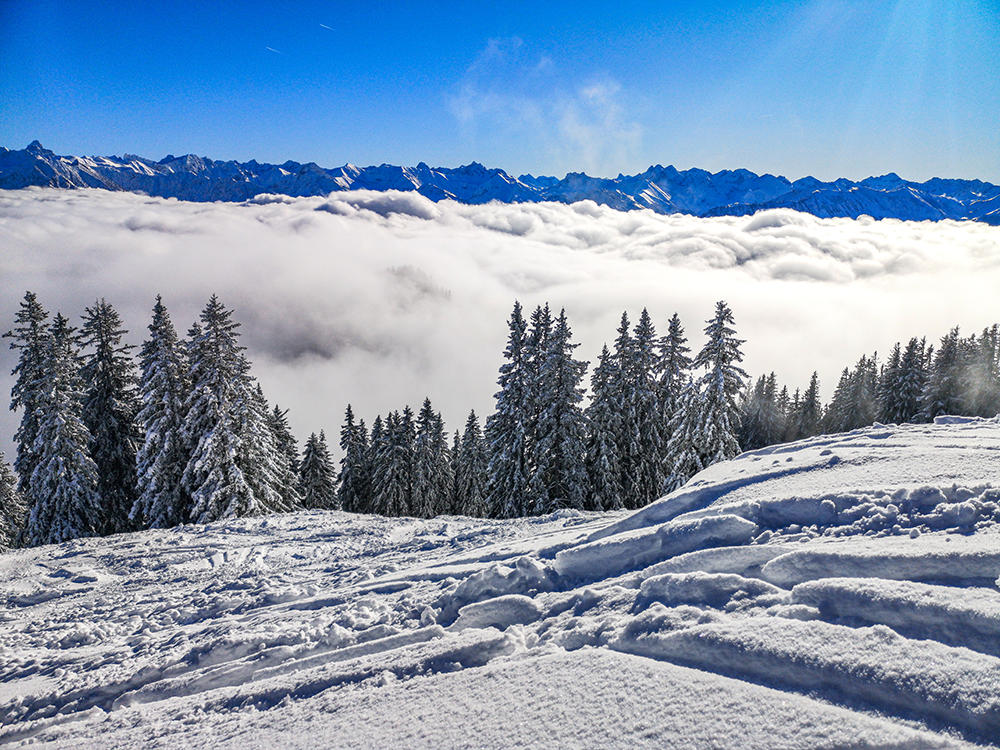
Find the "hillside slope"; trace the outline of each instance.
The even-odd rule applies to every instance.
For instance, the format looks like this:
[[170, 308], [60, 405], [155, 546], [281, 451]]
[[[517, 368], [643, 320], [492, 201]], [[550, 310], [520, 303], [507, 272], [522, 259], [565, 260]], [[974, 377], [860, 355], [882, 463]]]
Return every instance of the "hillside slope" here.
[[446, 517], [427, 521], [312, 512], [87, 540], [0, 555], [0, 744], [30, 741], [60, 748], [418, 747], [929, 748], [995, 743], [1000, 733], [1000, 492], [990, 488], [1000, 457], [1000, 420], [942, 418], [935, 425], [882, 426], [751, 452], [699, 474], [685, 487], [636, 513], [594, 514], [563, 512], [544, 518], [496, 521]]

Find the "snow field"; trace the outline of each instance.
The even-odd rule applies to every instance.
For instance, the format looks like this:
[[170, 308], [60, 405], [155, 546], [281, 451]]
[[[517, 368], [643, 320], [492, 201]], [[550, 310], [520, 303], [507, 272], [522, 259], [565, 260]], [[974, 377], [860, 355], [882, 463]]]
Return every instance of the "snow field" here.
[[[964, 747], [967, 740], [995, 748], [1000, 734], [1000, 542], [987, 470], [1000, 444], [1000, 422], [958, 419], [950, 424], [873, 428], [744, 455], [700, 474], [687, 486], [635, 514], [558, 513], [539, 518], [494, 521], [448, 517], [425, 521], [310, 512], [78, 541], [0, 555], [0, 744], [71, 748], [407, 747], [618, 747], [877, 748]], [[865, 505], [896, 510], [894, 526], [860, 523]], [[904, 515], [916, 525], [893, 530]]]

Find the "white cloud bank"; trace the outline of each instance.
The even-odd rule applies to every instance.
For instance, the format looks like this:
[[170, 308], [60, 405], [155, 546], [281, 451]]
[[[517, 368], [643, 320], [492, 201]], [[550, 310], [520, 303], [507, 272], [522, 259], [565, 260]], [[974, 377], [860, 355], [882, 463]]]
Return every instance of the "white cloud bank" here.
[[[781, 209], [752, 217], [705, 219], [640, 212], [621, 213], [590, 203], [468, 206], [449, 202], [435, 204], [417, 194], [358, 191], [325, 198], [261, 197], [249, 204], [198, 204], [93, 190], [0, 190], [0, 329], [9, 330], [25, 290], [35, 291], [46, 309], [76, 318], [100, 296], [118, 308], [136, 345], [144, 337], [155, 295], [161, 293], [182, 336], [212, 293], [217, 293], [243, 324], [243, 340], [270, 400], [291, 409], [292, 425], [300, 439], [323, 428], [334, 443], [347, 402], [370, 424], [375, 415], [430, 397], [453, 431], [473, 407], [483, 417], [491, 410], [510, 309], [516, 298], [528, 309], [548, 300], [556, 310], [565, 306], [583, 359], [595, 360], [603, 342], [612, 342], [623, 309], [635, 320], [645, 305], [662, 333], [672, 312], [679, 312], [695, 350], [702, 345], [704, 323], [720, 298], [732, 306], [751, 374], [774, 370], [791, 388], [805, 386], [812, 370], [819, 370], [827, 398], [841, 369], [869, 351], [887, 352], [893, 342], [921, 334], [937, 339], [956, 323], [969, 333], [1000, 320], [1000, 229], [979, 224], [822, 219]], [[10, 439], [18, 417], [5, 411], [0, 421], [0, 445], [11, 458]], [[9, 390], [13, 352], [0, 351], [2, 396]]]

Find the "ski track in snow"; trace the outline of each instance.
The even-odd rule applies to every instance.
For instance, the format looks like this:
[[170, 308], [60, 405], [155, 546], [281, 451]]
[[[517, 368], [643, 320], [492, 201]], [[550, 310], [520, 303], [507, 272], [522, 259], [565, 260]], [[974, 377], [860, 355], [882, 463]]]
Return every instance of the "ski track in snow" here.
[[562, 511], [551, 516], [503, 521], [460, 518], [394, 519], [315, 511], [70, 542], [0, 555], [0, 745], [69, 748], [417, 747], [936, 748], [1000, 744], [1000, 495], [990, 487], [1000, 463], [1000, 420], [945, 419], [934, 425], [882, 426], [752, 452], [703, 472], [678, 491], [636, 513], [597, 514]]

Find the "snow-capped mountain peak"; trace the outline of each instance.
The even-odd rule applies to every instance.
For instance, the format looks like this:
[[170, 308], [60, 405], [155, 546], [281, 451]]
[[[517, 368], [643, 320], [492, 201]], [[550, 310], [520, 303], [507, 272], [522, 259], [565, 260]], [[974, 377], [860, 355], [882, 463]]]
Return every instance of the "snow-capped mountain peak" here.
[[856, 182], [842, 178], [828, 183], [809, 176], [792, 182], [781, 176], [756, 174], [744, 168], [713, 173], [697, 168], [680, 171], [672, 166], [652, 165], [642, 174], [603, 178], [572, 171], [562, 178], [525, 174], [518, 177], [477, 162], [455, 168], [432, 167], [421, 161], [414, 168], [391, 165], [360, 167], [349, 163], [333, 169], [290, 161], [277, 165], [256, 162], [219, 161], [196, 155], [166, 156], [157, 161], [135, 155], [96, 157], [59, 156], [36, 140], [19, 152], [0, 147], [0, 188], [17, 189], [32, 186], [72, 188], [89, 187], [136, 192], [191, 201], [243, 201], [265, 192], [302, 197], [353, 189], [415, 191], [434, 201], [451, 200], [474, 205], [494, 201], [509, 203], [550, 201], [566, 203], [588, 200], [622, 211], [648, 209], [662, 214], [681, 213], [701, 216], [748, 215], [770, 208], [790, 208], [826, 218], [868, 216], [909, 220], [973, 220], [1000, 225], [1000, 187], [983, 181], [934, 178], [923, 183], [908, 182], [894, 172]]

